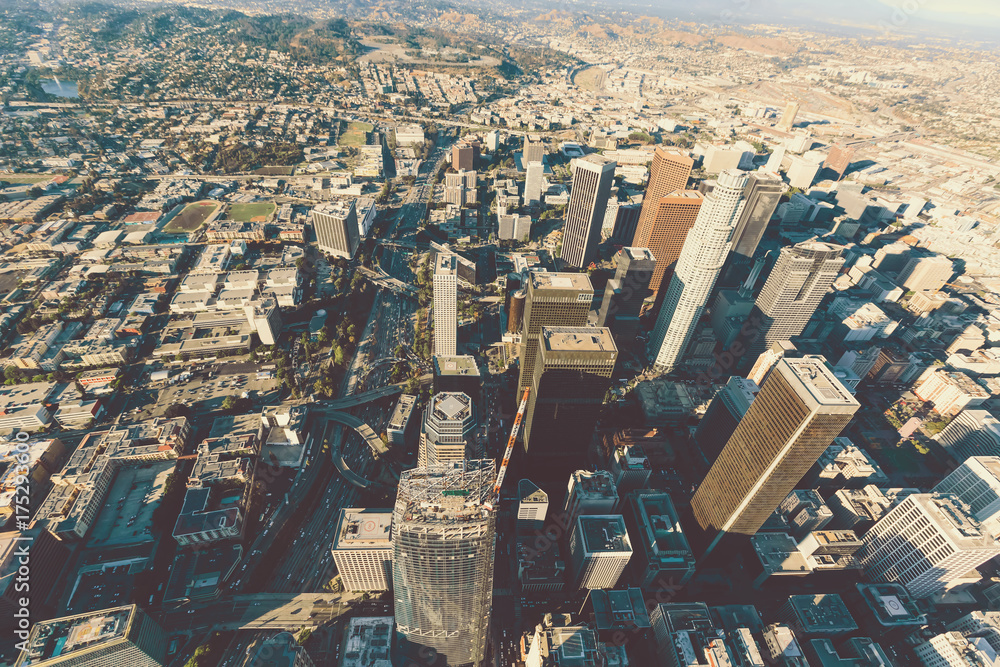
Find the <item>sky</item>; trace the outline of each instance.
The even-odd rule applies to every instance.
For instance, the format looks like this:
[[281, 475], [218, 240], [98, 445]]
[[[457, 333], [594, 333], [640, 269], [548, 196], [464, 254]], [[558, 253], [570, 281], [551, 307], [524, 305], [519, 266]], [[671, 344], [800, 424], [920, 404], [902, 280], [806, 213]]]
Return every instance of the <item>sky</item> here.
[[878, 0], [883, 4], [902, 9], [904, 11], [911, 11], [914, 7], [918, 12], [922, 9], [937, 13], [962, 14], [962, 18], [969, 17], [979, 17], [988, 16], [1000, 18], [1000, 3], [995, 0]]

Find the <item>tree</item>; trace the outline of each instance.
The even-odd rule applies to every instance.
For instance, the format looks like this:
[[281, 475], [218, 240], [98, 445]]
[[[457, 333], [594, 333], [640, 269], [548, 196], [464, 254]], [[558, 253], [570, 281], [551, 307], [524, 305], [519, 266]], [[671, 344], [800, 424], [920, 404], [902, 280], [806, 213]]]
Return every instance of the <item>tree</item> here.
[[21, 375], [20, 371], [14, 366], [7, 366], [4, 371], [4, 377], [8, 380], [12, 380], [16, 383], [20, 379]]
[[232, 395], [224, 397], [222, 404], [222, 408], [225, 410], [230, 410], [235, 406], [236, 402], [236, 397]]
[[167, 407], [164, 413], [164, 416], [169, 419], [180, 417], [184, 417], [191, 420], [192, 414], [191, 409], [187, 406], [179, 403], [175, 403]]

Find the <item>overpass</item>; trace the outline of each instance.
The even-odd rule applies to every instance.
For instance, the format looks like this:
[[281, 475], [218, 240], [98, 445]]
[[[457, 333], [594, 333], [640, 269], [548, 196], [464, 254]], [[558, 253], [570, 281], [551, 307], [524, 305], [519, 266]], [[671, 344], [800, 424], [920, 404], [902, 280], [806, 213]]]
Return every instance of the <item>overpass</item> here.
[[396, 383], [380, 388], [334, 400], [318, 401], [312, 404], [312, 409], [318, 411], [325, 412], [331, 410], [342, 410], [360, 406], [370, 402], [400, 394], [403, 391], [404, 383]]

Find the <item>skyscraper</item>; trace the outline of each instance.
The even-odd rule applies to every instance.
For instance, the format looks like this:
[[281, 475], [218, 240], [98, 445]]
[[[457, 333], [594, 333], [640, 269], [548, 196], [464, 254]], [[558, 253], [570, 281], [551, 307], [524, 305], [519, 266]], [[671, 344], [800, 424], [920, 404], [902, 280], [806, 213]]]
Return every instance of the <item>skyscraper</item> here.
[[848, 423], [860, 405], [833, 374], [821, 356], [801, 359], [783, 359], [777, 363], [692, 499], [693, 514], [709, 545], [705, 552], [706, 557], [726, 534], [750, 536], [756, 532]]
[[580, 515], [596, 515], [613, 513], [617, 507], [620, 499], [613, 478], [609, 472], [605, 470], [590, 471], [584, 470], [577, 470], [570, 475], [563, 510], [565, 522], [573, 524]]
[[722, 171], [714, 189], [705, 199], [694, 225], [689, 232], [665, 297], [649, 345], [649, 356], [657, 370], [670, 372], [678, 365], [705, 307], [730, 248], [733, 230], [741, 212], [743, 192], [748, 180], [745, 174], [737, 170]]
[[588, 276], [584, 274], [568, 273], [530, 272], [526, 281], [527, 295], [524, 308], [518, 388], [519, 393], [532, 385], [540, 333], [543, 326], [567, 326], [578, 327], [586, 325], [591, 304], [593, 300], [593, 288]]
[[548, 507], [548, 495], [536, 485], [528, 479], [521, 479], [518, 484], [518, 510], [516, 527], [519, 532], [528, 532], [543, 529]]
[[648, 248], [638, 247], [627, 247], [621, 249], [614, 257], [616, 268], [615, 277], [608, 281], [598, 315], [598, 325], [609, 327], [617, 341], [621, 337], [633, 339], [638, 329], [638, 318], [644, 300], [647, 295], [649, 282], [655, 271], [657, 260]]
[[754, 381], [733, 375], [717, 394], [709, 405], [694, 434], [695, 441], [708, 462], [714, 462], [730, 439], [759, 391], [759, 387]]
[[779, 203], [784, 189], [784, 185], [777, 173], [757, 172], [750, 172], [744, 194], [745, 204], [734, 231], [732, 245], [733, 263], [748, 267], [771, 218]]
[[649, 179], [643, 201], [636, 238], [632, 242], [632, 246], [649, 247], [660, 260], [657, 250], [648, 244], [661, 199], [672, 193], [685, 190], [695, 161], [679, 151], [658, 146], [654, 153]]
[[614, 588], [632, 556], [633, 551], [630, 539], [622, 515], [582, 515], [575, 520], [570, 537], [570, 553], [573, 564], [573, 590]]
[[526, 139], [523, 146], [522, 153], [522, 160], [525, 165], [531, 162], [542, 162], [545, 154], [545, 147], [543, 141], [533, 142], [527, 139]]
[[[692, 190], [681, 190], [663, 196], [644, 225], [641, 217], [632, 246], [649, 248], [658, 263], [650, 280], [649, 287], [654, 295], [658, 294], [665, 281], [669, 283], [690, 229], [694, 225], [705, 199], [700, 192]], [[643, 212], [647, 205], [644, 201]]]
[[493, 460], [471, 460], [447, 465], [412, 469], [401, 474], [393, 517], [393, 582], [397, 630], [407, 639], [407, 651], [426, 656], [429, 649], [454, 666], [481, 665], [485, 659], [487, 634], [492, 604], [495, 539], [495, 513], [484, 506], [489, 499], [496, 476]]
[[1000, 553], [1000, 545], [996, 537], [984, 531], [981, 525], [970, 513], [968, 507], [955, 494], [912, 494], [876, 522], [864, 536], [862, 546], [857, 556], [869, 579], [878, 583], [893, 582], [903, 584], [914, 598], [926, 597], [942, 591], [952, 582]]
[[844, 265], [843, 248], [832, 244], [818, 241], [808, 241], [783, 248], [757, 300], [749, 319], [753, 326], [746, 348], [750, 359], [755, 359], [774, 343], [787, 340], [799, 335], [805, 327]]
[[479, 156], [479, 148], [478, 143], [470, 143], [465, 141], [461, 141], [452, 147], [452, 167], [457, 170], [464, 169], [473, 171], [476, 167], [476, 162]]
[[23, 651], [15, 664], [19, 667], [118, 667], [159, 667], [166, 663], [166, 650], [167, 638], [162, 628], [138, 606], [130, 605], [38, 622], [32, 627]]
[[451, 356], [456, 355], [457, 351], [457, 257], [453, 254], [439, 252], [436, 256], [433, 283], [434, 345], [434, 355]]
[[539, 161], [526, 163], [526, 173], [524, 197], [524, 201], [527, 206], [540, 203], [542, 194], [544, 176], [543, 175], [543, 164]]
[[344, 508], [340, 511], [331, 551], [345, 591], [385, 591], [391, 589], [391, 566], [392, 552], [391, 529], [391, 508]]
[[952, 493], [958, 496], [960, 500], [968, 506], [974, 518], [993, 534], [1000, 537], [1000, 456], [973, 456], [968, 458], [955, 470], [938, 483], [933, 489], [933, 493]]
[[602, 226], [617, 164], [613, 161], [594, 155], [576, 159], [576, 168], [573, 178], [569, 203], [566, 210], [562, 246], [560, 256], [567, 265], [580, 268], [588, 266], [596, 256]]
[[794, 125], [797, 114], [800, 108], [800, 106], [798, 102], [793, 101], [788, 103], [776, 127], [777, 129], [789, 133]]
[[317, 246], [320, 251], [337, 257], [349, 259], [353, 258], [360, 242], [360, 235], [355, 206], [355, 200], [337, 200], [321, 204], [313, 208], [311, 213], [314, 230], [317, 238]]
[[474, 434], [477, 424], [473, 402], [467, 394], [459, 392], [440, 392], [432, 396], [424, 414], [424, 423], [420, 441], [418, 456], [418, 466], [430, 466], [464, 460], [466, 458], [478, 458], [477, 445]]
[[527, 409], [524, 417], [523, 440], [525, 451], [532, 456], [580, 457], [588, 450], [604, 398], [609, 388], [618, 353], [609, 328], [544, 326], [540, 333]]

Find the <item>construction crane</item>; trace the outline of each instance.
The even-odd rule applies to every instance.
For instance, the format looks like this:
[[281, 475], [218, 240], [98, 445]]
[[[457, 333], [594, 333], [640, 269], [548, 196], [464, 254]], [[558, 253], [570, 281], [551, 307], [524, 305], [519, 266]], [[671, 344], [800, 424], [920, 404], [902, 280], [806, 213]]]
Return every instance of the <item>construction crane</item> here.
[[526, 409], [530, 388], [525, 388], [512, 427], [508, 442], [490, 498], [485, 504], [488, 508], [492, 510], [494, 505], [499, 498], [500, 492], [512, 454], [515, 443]]

